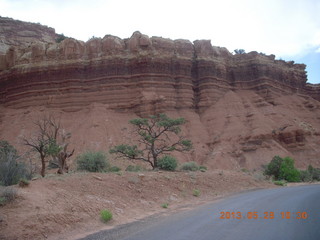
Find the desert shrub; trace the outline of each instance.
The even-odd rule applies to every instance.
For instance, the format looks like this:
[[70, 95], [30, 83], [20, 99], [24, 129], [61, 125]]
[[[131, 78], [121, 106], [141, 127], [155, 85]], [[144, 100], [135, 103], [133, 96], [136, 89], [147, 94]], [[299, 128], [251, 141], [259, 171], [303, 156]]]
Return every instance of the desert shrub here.
[[11, 202], [17, 198], [17, 190], [15, 188], [9, 187], [4, 187], [0, 188], [0, 205], [4, 205], [10, 202]]
[[275, 156], [272, 160], [267, 166], [264, 173], [269, 176], [273, 176], [275, 180], [285, 180], [289, 182], [299, 182], [300, 180], [300, 174], [299, 170], [294, 167], [294, 161], [292, 158], [288, 157], [282, 158], [278, 156]]
[[200, 190], [196, 189], [194, 189], [193, 192], [193, 196], [198, 197], [199, 197], [201, 193], [200, 194]]
[[126, 171], [131, 172], [137, 172], [142, 171], [142, 167], [138, 165], [129, 165], [126, 169]]
[[6, 199], [4, 197], [0, 197], [0, 206], [4, 206], [6, 203]]
[[100, 214], [102, 221], [107, 222], [111, 220], [113, 216], [112, 214], [109, 210], [105, 209], [101, 211]]
[[320, 181], [320, 170], [319, 168], [315, 168], [311, 165], [309, 165], [306, 171], [310, 174], [312, 179], [309, 181]]
[[203, 172], [207, 171], [207, 167], [202, 165], [200, 165], [199, 168], [200, 171]]
[[245, 54], [245, 50], [243, 49], [236, 49], [234, 50], [235, 54]]
[[56, 43], [60, 43], [61, 42], [65, 39], [69, 37], [64, 36], [64, 34], [57, 34]]
[[164, 208], [168, 208], [169, 204], [167, 203], [165, 203], [161, 205], [163, 209]]
[[257, 171], [253, 173], [254, 180], [255, 179], [259, 181], [263, 181], [267, 180], [266, 175], [262, 174], [264, 173], [260, 171]]
[[6, 141], [1, 140], [0, 143], [0, 159], [5, 159], [9, 156], [7, 155], [12, 155], [16, 157], [16, 158], [18, 157], [17, 150], [11, 145]]
[[309, 182], [313, 180], [313, 177], [311, 173], [307, 170], [301, 170], [300, 173], [300, 180], [303, 182]]
[[6, 161], [2, 162], [0, 162], [0, 181], [1, 185], [8, 186], [16, 184], [20, 181], [18, 180], [22, 178], [28, 177], [27, 170], [25, 164], [17, 162], [14, 158], [9, 157]]
[[105, 153], [98, 151], [100, 152], [93, 152], [89, 151], [78, 156], [76, 160], [77, 162], [77, 166], [78, 170], [82, 170], [92, 172], [102, 172], [106, 170], [109, 166], [106, 155]]
[[24, 178], [22, 178], [21, 180], [20, 178], [19, 185], [21, 187], [26, 187], [30, 184], [28, 180]]
[[282, 186], [286, 186], [287, 185], [286, 181], [282, 180], [277, 180], [272, 182], [276, 185]]
[[181, 170], [188, 171], [195, 171], [199, 170], [199, 165], [198, 167], [197, 163], [193, 162], [188, 162], [184, 163], [181, 167]]
[[306, 170], [307, 171], [312, 174], [314, 171], [314, 167], [311, 165], [309, 165]]
[[312, 177], [314, 181], [320, 181], [320, 169], [318, 168], [314, 168], [314, 171], [312, 173]]
[[174, 171], [177, 167], [177, 162], [176, 158], [173, 158], [175, 157], [168, 155], [166, 155], [164, 156], [158, 160], [158, 167], [163, 170], [172, 171]]
[[28, 171], [26, 165], [23, 163], [17, 161], [19, 157], [15, 148], [6, 141], [0, 141], [0, 184], [6, 186], [17, 184], [20, 178], [25, 178], [29, 177]]
[[110, 172], [120, 172], [121, 170], [121, 168], [116, 166], [112, 166], [107, 170]]

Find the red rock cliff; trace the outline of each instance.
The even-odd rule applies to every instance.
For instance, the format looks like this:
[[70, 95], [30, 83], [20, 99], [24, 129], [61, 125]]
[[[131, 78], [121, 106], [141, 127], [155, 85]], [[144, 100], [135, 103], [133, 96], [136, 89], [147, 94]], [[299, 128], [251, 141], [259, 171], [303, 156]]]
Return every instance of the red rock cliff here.
[[96, 101], [109, 104], [111, 109], [131, 109], [136, 112], [149, 112], [150, 108], [157, 110], [192, 108], [202, 110], [216, 102], [226, 91], [240, 89], [253, 90], [266, 99], [273, 93], [279, 95], [296, 93], [310, 95], [319, 101], [319, 87], [306, 84], [305, 65], [275, 60], [273, 56], [266, 56], [253, 52], [246, 54], [231, 55], [225, 48], [213, 47], [209, 41], [203, 40], [192, 43], [186, 40], [173, 40], [156, 37], [151, 38], [136, 31], [130, 39], [121, 39], [108, 35], [101, 39], [92, 39], [85, 43], [72, 39], [67, 39], [58, 44], [53, 42], [35, 41], [21, 47], [11, 47], [0, 57], [2, 69], [0, 73], [1, 93], [1, 103], [7, 106], [18, 108], [37, 105], [52, 107], [80, 107]]
[[[199, 40], [192, 43], [187, 40], [173, 40], [157, 37], [149, 37], [136, 31], [128, 40], [109, 35], [84, 42], [69, 38], [59, 43], [54, 42], [56, 36], [53, 29], [34, 24], [25, 25], [33, 30], [21, 33], [20, 21], [16, 27], [17, 36], [4, 23], [11, 25], [13, 20], [1, 19], [0, 31], [2, 39], [2, 49], [7, 49], [0, 54], [0, 102], [2, 127], [0, 133], [3, 138], [16, 140], [26, 130], [25, 119], [34, 117], [28, 109], [46, 109], [68, 113], [78, 120], [69, 125], [76, 135], [78, 130], [86, 125], [90, 131], [79, 135], [78, 139], [88, 138], [94, 146], [100, 146], [104, 142], [108, 142], [106, 148], [120, 141], [120, 133], [109, 130], [119, 123], [120, 118], [127, 119], [136, 115], [143, 116], [159, 112], [167, 112], [188, 118], [187, 131], [196, 148], [188, 158], [216, 167], [230, 168], [245, 167], [251, 168], [258, 167], [277, 154], [291, 155], [297, 158], [300, 166], [311, 163], [320, 165], [318, 157], [320, 153], [317, 146], [319, 142], [320, 86], [307, 84], [305, 65], [278, 60], [272, 55], [268, 56], [254, 52], [234, 55], [224, 48], [212, 46], [209, 40]], [[11, 116], [21, 116], [16, 124], [22, 124], [22, 130], [15, 131]], [[111, 127], [104, 122], [107, 114], [119, 117], [111, 118]], [[102, 129], [106, 129], [109, 140], [101, 135]], [[82, 149], [88, 147], [88, 142], [78, 143]], [[90, 113], [94, 119], [84, 115]], [[96, 122], [100, 115], [101, 123]], [[12, 127], [9, 132], [8, 126]]]

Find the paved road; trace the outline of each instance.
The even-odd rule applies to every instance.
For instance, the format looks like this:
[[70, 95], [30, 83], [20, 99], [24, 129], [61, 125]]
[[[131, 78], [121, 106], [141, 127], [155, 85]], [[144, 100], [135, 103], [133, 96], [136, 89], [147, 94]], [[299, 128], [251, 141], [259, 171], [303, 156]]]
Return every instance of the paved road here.
[[[320, 240], [320, 185], [307, 185], [309, 186], [288, 187], [264, 190], [259, 190], [235, 195], [217, 202], [205, 205], [192, 210], [158, 218], [149, 218], [133, 224], [129, 224], [121, 226], [112, 230], [102, 231], [83, 239], [89, 240], [97, 239], [116, 240], [206, 240], [279, 240]], [[225, 219], [220, 219], [222, 216], [221, 212], [225, 212]]]

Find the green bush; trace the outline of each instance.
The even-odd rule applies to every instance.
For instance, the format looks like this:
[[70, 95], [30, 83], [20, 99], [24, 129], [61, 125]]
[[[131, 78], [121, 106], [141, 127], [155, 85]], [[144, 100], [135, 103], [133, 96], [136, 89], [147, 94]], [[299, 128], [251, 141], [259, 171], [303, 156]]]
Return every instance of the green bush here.
[[69, 37], [64, 36], [64, 34], [57, 34], [56, 43], [60, 43], [61, 42], [65, 39]]
[[1, 188], [0, 189], [0, 205], [4, 205], [15, 200], [17, 197], [17, 190], [15, 188], [9, 187], [3, 187]]
[[169, 204], [167, 203], [165, 203], [161, 205], [163, 209], [164, 208], [168, 208]]
[[100, 214], [102, 221], [107, 222], [111, 220], [113, 216], [112, 214], [109, 210], [105, 209], [101, 211]]
[[273, 176], [275, 180], [285, 180], [289, 182], [299, 182], [300, 180], [300, 174], [299, 170], [294, 167], [294, 161], [292, 158], [288, 157], [282, 158], [278, 156], [275, 156], [272, 160], [267, 166], [265, 172], [264, 172], [266, 175]]
[[27, 168], [25, 164], [18, 161], [19, 155], [18, 157], [17, 151], [15, 148], [6, 141], [0, 141], [0, 184], [6, 186], [17, 184], [21, 178], [28, 178], [29, 176]]
[[142, 171], [142, 167], [138, 165], [129, 165], [126, 169], [126, 171], [131, 172], [137, 172]]
[[315, 168], [311, 165], [309, 165], [306, 171], [308, 171], [312, 177], [312, 180], [315, 181], [320, 181], [320, 170], [319, 168]]
[[300, 172], [294, 166], [294, 161], [292, 158], [288, 157], [284, 158], [282, 163], [280, 167], [280, 173], [279, 178], [282, 179], [283, 179], [289, 182], [299, 182], [300, 180]]
[[193, 196], [198, 197], [200, 196], [200, 190], [196, 189], [194, 189], [193, 192]]
[[106, 170], [109, 166], [107, 159], [106, 154], [102, 152], [93, 152], [89, 151], [78, 156], [76, 160], [77, 162], [77, 166], [78, 170], [82, 170], [92, 172], [102, 172]]
[[30, 183], [27, 179], [23, 178], [19, 180], [19, 186], [21, 187], [25, 187], [29, 186]]
[[312, 174], [314, 171], [315, 170], [313, 166], [311, 165], [309, 165], [306, 171], [307, 171]]
[[110, 172], [120, 172], [121, 170], [121, 168], [116, 166], [112, 166], [107, 170]]
[[267, 165], [264, 174], [270, 176], [274, 176], [275, 179], [279, 179], [280, 173], [280, 168], [283, 161], [283, 159], [282, 158], [278, 156], [274, 156], [270, 163]]
[[0, 197], [0, 206], [4, 206], [6, 203], [6, 199], [4, 197]]
[[287, 185], [286, 181], [282, 180], [277, 180], [279, 181], [274, 181], [272, 182], [276, 185], [282, 186], [286, 186]]
[[169, 155], [165, 155], [165, 156], [159, 159], [158, 162], [158, 167], [163, 170], [172, 171], [174, 171], [177, 167], [177, 162], [176, 158], [173, 157]]
[[202, 172], [206, 172], [207, 171], [207, 167], [205, 166], [200, 165], [199, 168], [200, 171]]
[[315, 168], [312, 173], [312, 177], [314, 181], [320, 181], [320, 169], [319, 168]]
[[311, 182], [313, 179], [313, 177], [311, 173], [307, 170], [301, 170], [300, 173], [300, 180], [303, 182]]
[[198, 167], [197, 163], [193, 162], [188, 162], [184, 163], [181, 167], [181, 170], [188, 171], [195, 171], [199, 170], [199, 165]]

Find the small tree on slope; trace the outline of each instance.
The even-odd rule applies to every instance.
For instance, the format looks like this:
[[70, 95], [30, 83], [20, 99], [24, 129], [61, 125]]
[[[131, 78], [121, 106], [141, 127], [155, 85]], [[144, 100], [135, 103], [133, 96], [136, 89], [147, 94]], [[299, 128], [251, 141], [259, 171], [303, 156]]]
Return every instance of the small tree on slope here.
[[158, 167], [158, 160], [161, 155], [175, 151], [183, 152], [191, 150], [192, 146], [192, 142], [180, 135], [181, 130], [180, 126], [186, 123], [184, 118], [171, 119], [165, 114], [152, 115], [148, 118], [139, 118], [130, 120], [129, 123], [134, 126], [134, 133], [138, 135], [139, 141], [138, 139], [139, 145], [129, 145], [123, 144], [116, 146], [110, 150], [110, 153], [132, 160], [148, 162], [152, 167], [154, 169]]

